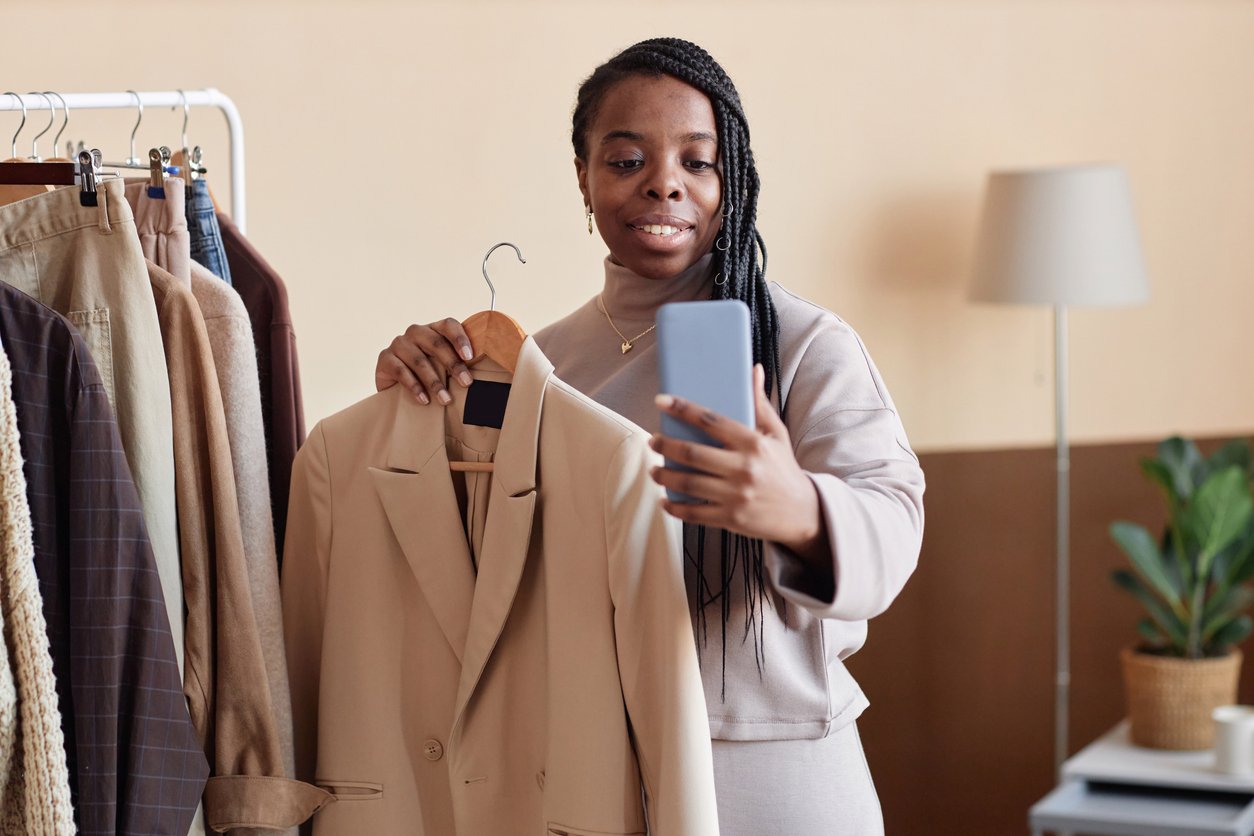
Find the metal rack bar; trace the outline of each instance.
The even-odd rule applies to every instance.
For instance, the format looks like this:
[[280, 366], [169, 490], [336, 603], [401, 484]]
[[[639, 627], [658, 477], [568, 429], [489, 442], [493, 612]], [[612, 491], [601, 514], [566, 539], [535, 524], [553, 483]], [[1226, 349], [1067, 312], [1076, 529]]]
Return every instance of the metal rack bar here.
[[[181, 94], [177, 91], [136, 91], [144, 107], [182, 107], [184, 94], [190, 107], [212, 107], [222, 112], [226, 119], [230, 135], [231, 203], [231, 218], [241, 231], [246, 231], [244, 138], [242, 121], [238, 109], [230, 97], [213, 88], [188, 90]], [[71, 111], [109, 109], [135, 109], [136, 98], [128, 92], [84, 93], [59, 93], [64, 99]], [[42, 96], [21, 93], [27, 112], [59, 108], [59, 102], [48, 103]], [[22, 110], [13, 97], [0, 94], [0, 112]]]

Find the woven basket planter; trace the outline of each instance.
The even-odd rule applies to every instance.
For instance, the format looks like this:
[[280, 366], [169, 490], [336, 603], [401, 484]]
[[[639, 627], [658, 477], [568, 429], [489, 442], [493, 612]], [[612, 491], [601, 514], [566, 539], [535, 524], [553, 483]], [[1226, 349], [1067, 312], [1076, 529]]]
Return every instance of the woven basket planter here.
[[1234, 648], [1226, 657], [1195, 660], [1138, 653], [1131, 648], [1125, 648], [1121, 654], [1126, 699], [1133, 743], [1145, 747], [1176, 750], [1199, 750], [1214, 746], [1213, 708], [1236, 703], [1242, 653]]

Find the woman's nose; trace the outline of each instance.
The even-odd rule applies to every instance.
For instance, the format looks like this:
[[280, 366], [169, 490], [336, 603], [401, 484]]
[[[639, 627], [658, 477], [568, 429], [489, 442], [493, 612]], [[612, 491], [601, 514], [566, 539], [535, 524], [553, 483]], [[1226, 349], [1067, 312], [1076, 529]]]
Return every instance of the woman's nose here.
[[659, 165], [652, 168], [644, 183], [647, 196], [654, 199], [683, 200], [683, 187], [682, 180], [674, 166], [666, 165]]

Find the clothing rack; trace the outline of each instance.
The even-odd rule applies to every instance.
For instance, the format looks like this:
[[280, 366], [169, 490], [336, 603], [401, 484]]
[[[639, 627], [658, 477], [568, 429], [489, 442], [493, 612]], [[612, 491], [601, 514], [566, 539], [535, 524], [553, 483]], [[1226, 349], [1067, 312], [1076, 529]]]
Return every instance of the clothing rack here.
[[[125, 109], [136, 110], [137, 102], [145, 107], [182, 107], [185, 101], [189, 107], [209, 107], [219, 109], [226, 118], [230, 136], [231, 202], [231, 219], [242, 232], [246, 231], [244, 134], [240, 113], [231, 98], [213, 87], [200, 90], [170, 91], [83, 93], [55, 93], [51, 102], [39, 93], [20, 93], [27, 113], [51, 109], [60, 110], [60, 104], [56, 97], [63, 98], [72, 115], [77, 110]], [[0, 112], [21, 111], [21, 107], [14, 97], [0, 94]], [[31, 130], [29, 123], [25, 130]]]

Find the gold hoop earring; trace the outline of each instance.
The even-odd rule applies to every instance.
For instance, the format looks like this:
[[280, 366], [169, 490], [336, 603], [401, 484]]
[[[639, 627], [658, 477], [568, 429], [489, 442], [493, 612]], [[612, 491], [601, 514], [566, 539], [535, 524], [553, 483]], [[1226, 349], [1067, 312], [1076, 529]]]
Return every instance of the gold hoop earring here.
[[593, 213], [591, 208], [586, 208], [587, 226], [589, 236], [593, 234]]

